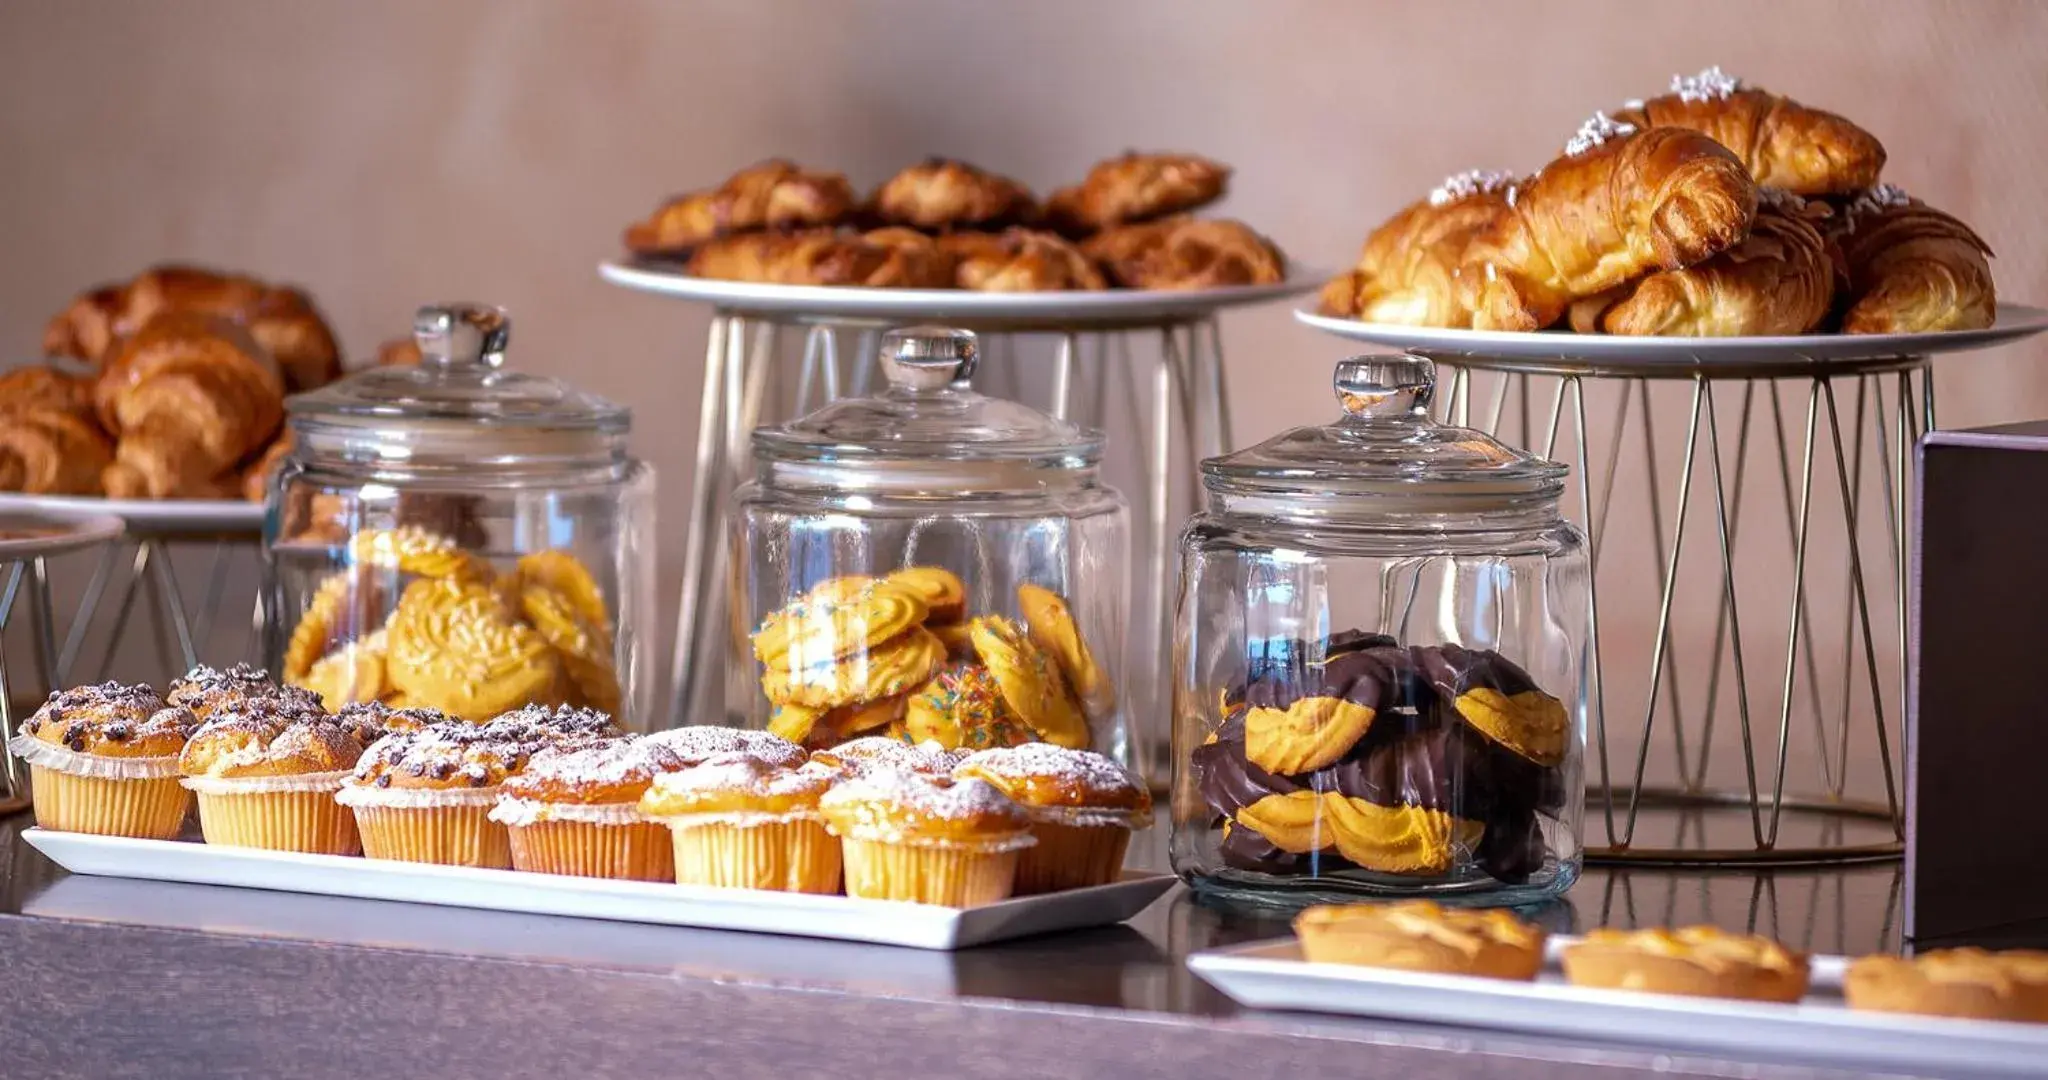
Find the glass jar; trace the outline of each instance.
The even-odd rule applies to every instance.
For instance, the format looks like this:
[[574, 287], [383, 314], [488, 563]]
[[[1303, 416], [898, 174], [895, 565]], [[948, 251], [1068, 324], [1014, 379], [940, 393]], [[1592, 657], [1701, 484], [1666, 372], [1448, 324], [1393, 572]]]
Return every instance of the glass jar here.
[[1129, 764], [1131, 748], [1119, 697], [1128, 602], [1128, 508], [1099, 475], [1103, 437], [1017, 403], [978, 395], [969, 384], [978, 351], [973, 333], [916, 326], [883, 335], [879, 358], [888, 388], [876, 396], [841, 400], [785, 425], [754, 432], [755, 477], [735, 493], [730, 527], [731, 629], [726, 703], [734, 719], [816, 747], [877, 733], [968, 749], [1040, 740], [1103, 751]]
[[1397, 356], [1356, 358], [1339, 364], [1334, 383], [1344, 416], [1202, 464], [1210, 505], [1182, 535], [1180, 596], [1175, 621], [1172, 863], [1192, 887], [1230, 899], [1293, 904], [1380, 895], [1469, 896], [1486, 903], [1531, 903], [1566, 891], [1581, 868], [1582, 763], [1591, 591], [1584, 535], [1559, 515], [1566, 468], [1504, 446], [1483, 433], [1436, 424], [1428, 415], [1434, 371], [1427, 360]]
[[646, 725], [651, 687], [645, 659], [651, 632], [653, 480], [650, 468], [626, 454], [629, 410], [548, 379], [502, 368], [511, 323], [502, 310], [473, 304], [422, 308], [414, 325], [421, 363], [372, 369], [288, 401], [292, 448], [272, 483], [266, 509], [266, 662], [285, 681], [316, 690], [330, 709], [373, 698], [398, 706], [430, 706], [478, 722], [531, 702], [601, 708], [629, 726]]

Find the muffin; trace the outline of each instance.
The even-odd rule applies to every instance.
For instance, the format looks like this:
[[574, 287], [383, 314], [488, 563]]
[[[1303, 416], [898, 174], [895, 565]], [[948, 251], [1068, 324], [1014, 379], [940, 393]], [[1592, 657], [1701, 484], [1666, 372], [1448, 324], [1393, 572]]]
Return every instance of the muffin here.
[[[620, 737], [625, 733], [608, 713], [595, 709], [560, 705], [552, 707], [540, 704], [532, 704], [501, 714], [483, 726], [488, 729], [514, 735], [528, 734], [550, 743], [589, 742]], [[408, 710], [430, 712], [434, 710]]]
[[1855, 1010], [2040, 1023], [2048, 1023], [2048, 952], [2032, 950], [1987, 951], [1979, 948], [1953, 948], [1924, 952], [1909, 960], [1892, 956], [1865, 956], [1850, 963], [1843, 982], [1845, 1001]]
[[271, 699], [254, 698], [222, 706], [191, 736], [178, 760], [184, 786], [197, 793], [202, 833], [209, 844], [337, 855], [360, 855], [361, 844], [354, 816], [334, 798], [368, 746], [382, 735], [381, 727], [327, 713], [317, 704], [289, 698]]
[[1569, 982], [1579, 986], [1667, 994], [1791, 1003], [1803, 998], [1809, 979], [1808, 957], [1763, 936], [1730, 933], [1709, 925], [1673, 929], [1655, 928], [1630, 931], [1597, 928], [1563, 952], [1562, 965]]
[[986, 782], [886, 769], [874, 769], [833, 786], [818, 803], [829, 831], [842, 839], [846, 893], [853, 897], [967, 907], [999, 901], [1011, 896], [1019, 853], [1033, 844], [1030, 818], [1024, 809]]
[[155, 839], [175, 839], [191, 806], [191, 795], [179, 785], [178, 756], [199, 723], [187, 708], [167, 705], [153, 688], [111, 682], [52, 693], [43, 706], [25, 721], [7, 747], [30, 766], [34, 807], [39, 826], [50, 830]]
[[718, 755], [742, 752], [753, 754], [778, 765], [792, 767], [805, 763], [806, 755], [801, 747], [771, 733], [718, 726], [700, 725], [669, 729], [644, 736], [645, 740], [677, 756], [685, 767], [697, 765]]
[[508, 829], [488, 816], [505, 780], [523, 768], [534, 752], [563, 741], [560, 736], [530, 723], [497, 721], [481, 726], [456, 719], [387, 734], [365, 751], [354, 772], [334, 798], [353, 812], [368, 858], [504, 869], [512, 867]]
[[1293, 922], [1304, 958], [1311, 963], [1329, 963], [1529, 981], [1543, 968], [1546, 935], [1541, 929], [1501, 910], [1447, 908], [1426, 899], [1387, 903], [1314, 906], [1302, 912]]
[[688, 767], [692, 761], [655, 739], [629, 736], [592, 742], [566, 741], [535, 753], [520, 773], [506, 780], [488, 818], [509, 827], [510, 857], [515, 870], [589, 877], [672, 881], [675, 865], [666, 825], [642, 815], [636, 806], [655, 776]]
[[225, 669], [218, 669], [202, 664], [172, 682], [165, 697], [168, 704], [188, 708], [201, 722], [210, 719], [215, 712], [255, 700], [273, 700], [320, 705], [320, 696], [302, 687], [281, 685], [262, 669], [248, 664], [237, 664]]
[[826, 831], [817, 804], [836, 779], [831, 769], [807, 764], [794, 767], [749, 751], [716, 754], [699, 765], [656, 777], [638, 805], [642, 814], [665, 821], [671, 831], [677, 883], [836, 895], [841, 877], [841, 845]]
[[454, 721], [458, 719], [431, 707], [424, 706], [395, 708], [385, 702], [371, 701], [346, 704], [336, 713], [337, 717], [347, 723], [377, 728], [386, 733], [417, 730], [430, 725]]
[[955, 778], [984, 780], [1026, 809], [1037, 843], [1020, 853], [1014, 891], [1022, 895], [1109, 884], [1119, 879], [1132, 830], [1150, 824], [1151, 797], [1143, 783], [1112, 759], [1091, 751], [1068, 750], [1045, 742], [978, 751], [966, 757], [953, 771]]
[[903, 771], [948, 778], [963, 756], [929, 741], [916, 743], [884, 735], [854, 739], [830, 748], [811, 752], [811, 761], [846, 776], [858, 776], [874, 770]]

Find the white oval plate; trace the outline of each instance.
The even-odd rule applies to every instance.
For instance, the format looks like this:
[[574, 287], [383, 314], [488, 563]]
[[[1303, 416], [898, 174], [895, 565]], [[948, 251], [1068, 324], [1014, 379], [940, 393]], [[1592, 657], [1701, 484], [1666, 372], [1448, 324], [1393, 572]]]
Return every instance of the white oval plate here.
[[36, 558], [109, 542], [121, 536], [125, 530], [123, 520], [107, 514], [58, 513], [42, 511], [0, 510], [0, 563]]
[[1224, 308], [1251, 305], [1300, 295], [1318, 289], [1328, 275], [1297, 268], [1287, 280], [1279, 284], [1194, 290], [1111, 290], [999, 293], [952, 289], [893, 289], [826, 286], [799, 286], [704, 279], [685, 274], [673, 263], [608, 261], [599, 265], [603, 280], [628, 288], [749, 313], [895, 321], [938, 319], [1058, 328], [1168, 320], [1202, 315]]
[[265, 505], [244, 500], [120, 500], [97, 497], [42, 495], [0, 492], [0, 512], [46, 513], [53, 515], [110, 515], [123, 521], [134, 531], [168, 533], [175, 532], [212, 533], [261, 531]]
[[2048, 310], [2025, 305], [2000, 303], [1993, 326], [1975, 330], [1889, 335], [1822, 334], [1772, 337], [1704, 338], [1616, 336], [1558, 331], [1517, 332], [1435, 328], [1371, 323], [1325, 315], [1304, 309], [1294, 312], [1298, 322], [1338, 336], [1429, 355], [1473, 356], [1507, 360], [1616, 362], [1648, 366], [1706, 367], [1803, 359], [1819, 363], [1880, 360], [1973, 350], [2017, 340], [2048, 330]]

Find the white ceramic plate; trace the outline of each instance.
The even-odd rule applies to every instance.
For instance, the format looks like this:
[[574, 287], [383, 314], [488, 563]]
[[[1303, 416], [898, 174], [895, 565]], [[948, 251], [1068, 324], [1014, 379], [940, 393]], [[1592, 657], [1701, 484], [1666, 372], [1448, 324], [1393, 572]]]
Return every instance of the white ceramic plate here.
[[1795, 336], [1726, 338], [1630, 337], [1553, 331], [1521, 332], [1465, 330], [1368, 323], [1300, 309], [1294, 315], [1304, 324], [1341, 337], [1429, 355], [1472, 356], [1537, 362], [1550, 361], [1614, 362], [1647, 367], [1700, 367], [1804, 359], [1819, 363], [1887, 359], [1973, 350], [2013, 341], [2048, 330], [2048, 310], [2019, 304], [1999, 304], [1994, 325], [1985, 329], [1919, 334], [1881, 335], [1820, 334]]
[[740, 312], [899, 322], [925, 320], [996, 323], [1007, 326], [1075, 329], [1196, 316], [1225, 308], [1263, 303], [1317, 290], [1327, 275], [1299, 268], [1280, 284], [1195, 290], [1114, 290], [1023, 293], [990, 293], [953, 289], [896, 289], [785, 285], [714, 280], [684, 275], [676, 265], [653, 262], [604, 262], [598, 269], [604, 280], [628, 288], [705, 303]]
[[38, 495], [0, 492], [0, 512], [17, 511], [72, 515], [111, 515], [127, 523], [131, 531], [158, 533], [259, 533], [263, 523], [264, 505], [241, 500], [120, 500], [97, 497]]
[[68, 871], [81, 874], [228, 886], [506, 911], [858, 941], [939, 950], [959, 949], [1040, 933], [1116, 924], [1136, 915], [1176, 883], [1171, 875], [1128, 872], [1124, 880], [1111, 885], [1015, 899], [970, 909], [790, 893], [609, 880], [211, 846], [198, 842], [145, 840], [48, 831], [37, 827], [23, 832], [27, 841]]
[[1552, 938], [1549, 968], [1532, 983], [1305, 962], [1294, 939], [1198, 953], [1189, 958], [1189, 967], [1236, 1002], [1251, 1007], [1341, 1014], [1717, 1052], [1745, 1060], [1760, 1056], [1879, 1066], [1883, 1071], [1944, 1076], [2041, 1075], [2048, 1066], [2048, 1026], [1851, 1011], [1841, 1000], [1840, 985], [1846, 962], [1842, 957], [1814, 956], [1811, 991], [1803, 1002], [1791, 1005], [1683, 997], [1580, 988], [1565, 983], [1555, 960], [1572, 938]]
[[125, 527], [121, 519], [105, 514], [61, 514], [44, 511], [0, 510], [0, 563], [52, 555], [109, 542], [121, 536]]

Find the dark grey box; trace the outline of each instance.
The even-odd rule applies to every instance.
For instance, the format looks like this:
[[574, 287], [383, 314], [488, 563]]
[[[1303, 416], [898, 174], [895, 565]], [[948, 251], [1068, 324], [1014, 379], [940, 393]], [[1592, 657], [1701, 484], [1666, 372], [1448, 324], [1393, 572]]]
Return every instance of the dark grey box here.
[[2048, 421], [1929, 433], [1920, 446], [1911, 596], [1914, 643], [1906, 734], [1907, 832], [1903, 933], [1918, 945], [1949, 944], [2018, 945], [2048, 942]]

